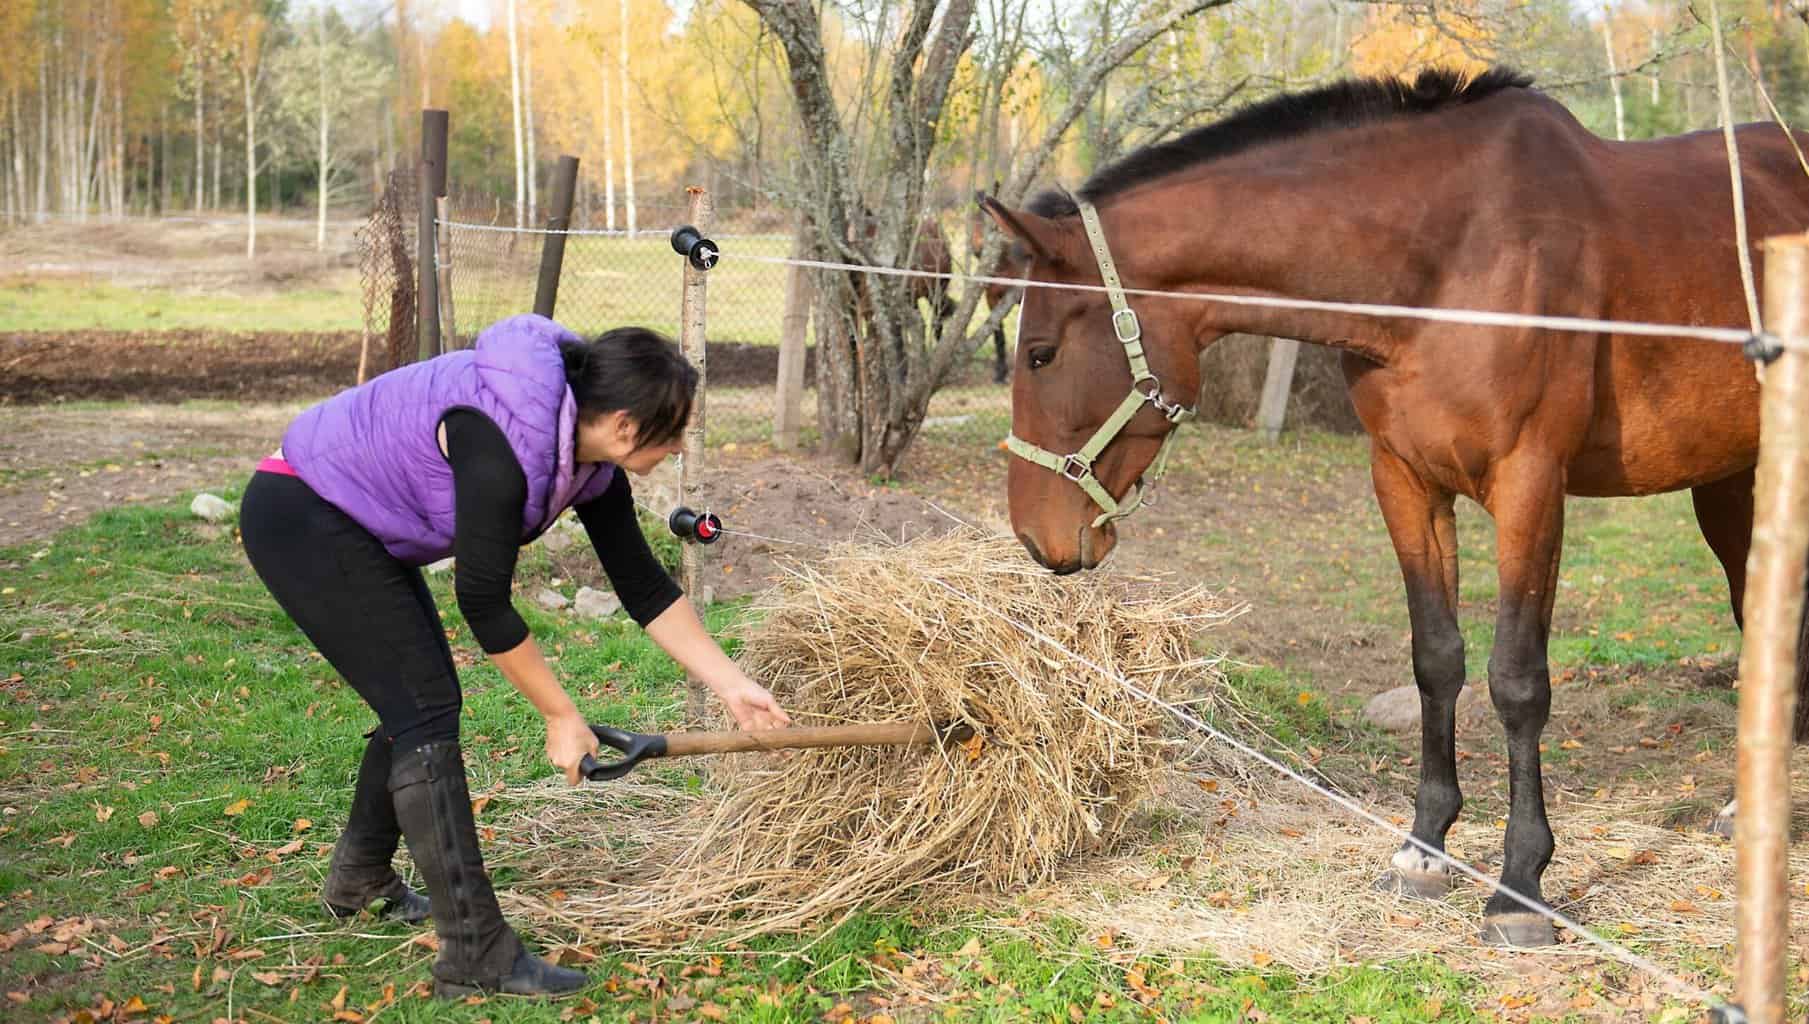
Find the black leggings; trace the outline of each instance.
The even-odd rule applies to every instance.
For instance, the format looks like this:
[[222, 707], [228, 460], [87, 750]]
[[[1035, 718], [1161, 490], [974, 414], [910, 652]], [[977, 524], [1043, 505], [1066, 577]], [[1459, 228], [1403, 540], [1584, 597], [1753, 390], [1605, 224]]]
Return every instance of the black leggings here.
[[263, 471], [254, 474], [241, 500], [240, 527], [248, 560], [277, 601], [330, 664], [377, 713], [384, 736], [404, 751], [429, 742], [457, 740], [462, 697], [456, 669], [435, 605], [419, 568], [405, 565], [390, 554], [372, 534], [296, 477]]

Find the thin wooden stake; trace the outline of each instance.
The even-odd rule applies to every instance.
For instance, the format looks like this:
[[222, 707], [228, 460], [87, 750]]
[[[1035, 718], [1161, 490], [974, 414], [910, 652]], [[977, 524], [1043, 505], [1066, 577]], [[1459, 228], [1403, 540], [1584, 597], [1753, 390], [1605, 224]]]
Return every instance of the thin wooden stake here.
[[[706, 329], [706, 272], [698, 270], [685, 259], [681, 309], [681, 346], [685, 357], [698, 371], [699, 381], [690, 419], [684, 434], [683, 454], [679, 476], [679, 503], [690, 505], [694, 503], [693, 490], [703, 479], [705, 438], [705, 400], [707, 392]], [[681, 585], [702, 616], [706, 605], [698, 545], [683, 544], [681, 556]], [[713, 218], [713, 203], [706, 189], [694, 186], [687, 189], [688, 203], [687, 222], [707, 237]], [[687, 715], [690, 722], [703, 722], [707, 709], [707, 690], [697, 676], [687, 675]]]

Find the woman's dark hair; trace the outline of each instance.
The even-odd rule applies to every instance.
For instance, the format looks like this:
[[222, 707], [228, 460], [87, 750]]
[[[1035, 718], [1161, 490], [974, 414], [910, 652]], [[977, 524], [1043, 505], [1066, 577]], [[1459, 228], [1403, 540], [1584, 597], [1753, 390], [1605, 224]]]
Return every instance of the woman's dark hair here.
[[618, 410], [625, 411], [638, 425], [637, 446], [666, 444], [680, 436], [690, 416], [700, 375], [670, 339], [650, 329], [626, 326], [605, 332], [590, 341], [561, 343], [565, 374], [582, 422]]

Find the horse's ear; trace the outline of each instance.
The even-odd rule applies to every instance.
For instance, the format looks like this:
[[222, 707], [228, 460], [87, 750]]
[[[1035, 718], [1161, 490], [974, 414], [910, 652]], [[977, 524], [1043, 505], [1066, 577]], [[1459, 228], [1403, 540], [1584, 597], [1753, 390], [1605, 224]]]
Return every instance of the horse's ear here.
[[1009, 209], [985, 192], [975, 194], [978, 204], [1015, 243], [1008, 252], [1007, 261], [1017, 262], [1025, 257], [1052, 264], [1067, 265], [1072, 262], [1070, 257], [1071, 235], [1056, 221], [1025, 211]]

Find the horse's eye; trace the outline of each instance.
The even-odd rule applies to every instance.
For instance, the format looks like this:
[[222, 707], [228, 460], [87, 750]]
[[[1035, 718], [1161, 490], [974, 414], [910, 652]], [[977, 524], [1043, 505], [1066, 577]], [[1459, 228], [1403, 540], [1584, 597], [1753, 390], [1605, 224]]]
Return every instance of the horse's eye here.
[[1055, 347], [1048, 345], [1040, 345], [1030, 348], [1028, 358], [1029, 368], [1033, 370], [1038, 369], [1052, 362], [1055, 356]]

